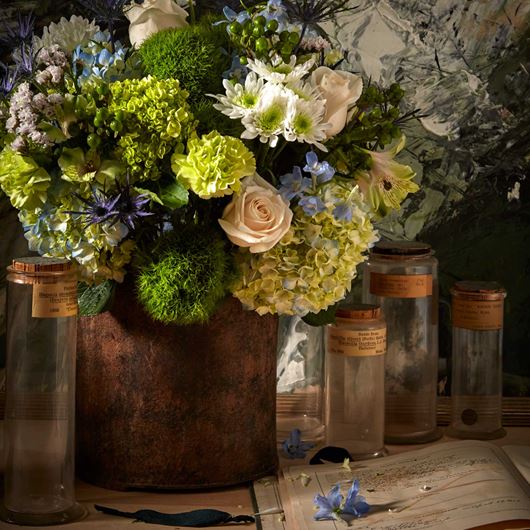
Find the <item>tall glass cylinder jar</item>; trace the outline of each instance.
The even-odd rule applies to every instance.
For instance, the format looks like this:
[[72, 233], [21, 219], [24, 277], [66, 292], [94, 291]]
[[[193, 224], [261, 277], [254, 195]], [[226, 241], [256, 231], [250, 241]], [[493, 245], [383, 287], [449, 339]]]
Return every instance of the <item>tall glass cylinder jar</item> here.
[[462, 438], [489, 439], [500, 438], [506, 434], [502, 426], [502, 349], [504, 300], [507, 292], [496, 282], [461, 281], [456, 283], [452, 289], [452, 324], [453, 334], [451, 399], [452, 405], [451, 424], [447, 434]]
[[437, 262], [429, 245], [416, 242], [380, 242], [375, 245], [365, 266], [363, 280], [363, 302], [380, 305], [387, 324], [387, 351], [385, 363], [385, 442], [390, 443], [425, 443], [439, 438], [441, 434], [436, 425], [436, 409], [438, 354], [438, 306]]
[[39, 258], [17, 258], [8, 269], [6, 399], [5, 422], [5, 464], [4, 501], [0, 515], [5, 521], [28, 525], [43, 525], [64, 523], [81, 517], [85, 510], [76, 502], [74, 491], [74, 436], [76, 327], [77, 305], [77, 284], [75, 272], [67, 261]]
[[385, 376], [384, 357], [386, 349], [386, 325], [379, 306], [359, 304], [339, 308], [336, 314], [336, 323], [327, 327], [326, 354], [326, 444], [346, 448], [356, 460], [384, 456], [384, 383]]
[[292, 429], [299, 429], [303, 440], [315, 443], [321, 442], [324, 437], [323, 398], [324, 366], [324, 345], [323, 328], [308, 325], [299, 317], [282, 316], [279, 321], [278, 351], [277, 358], [277, 414], [277, 437], [279, 443], [287, 439]]

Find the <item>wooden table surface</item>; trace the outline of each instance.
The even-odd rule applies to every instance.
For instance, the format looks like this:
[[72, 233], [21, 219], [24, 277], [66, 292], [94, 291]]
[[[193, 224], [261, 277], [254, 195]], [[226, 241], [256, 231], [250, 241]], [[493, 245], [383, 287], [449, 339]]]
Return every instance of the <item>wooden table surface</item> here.
[[[252, 514], [254, 510], [252, 504], [248, 486], [243, 486], [224, 489], [198, 492], [174, 493], [139, 492], [133, 491], [122, 492], [103, 489], [79, 482], [77, 486], [77, 499], [88, 509], [88, 515], [85, 519], [68, 525], [68, 530], [121, 530], [128, 528], [134, 522], [130, 519], [101, 514], [95, 511], [94, 504], [99, 504], [127, 511], [135, 511], [139, 509], [150, 509], [170, 513], [177, 513], [202, 508], [212, 508], [222, 510], [234, 514]], [[530, 445], [530, 427], [510, 427], [506, 437], [492, 442], [498, 445]], [[413, 445], [387, 446], [390, 454], [416, 449], [423, 446]], [[143, 523], [139, 523], [135, 530], [160, 530], [163, 526]], [[286, 466], [305, 463], [301, 460], [289, 460], [281, 458], [281, 465]], [[0, 530], [17, 528], [12, 525], [0, 522]], [[443, 443], [454, 439], [445, 437], [435, 443]], [[250, 530], [257, 528], [251, 524], [241, 527]], [[48, 529], [51, 527], [32, 527], [35, 528]], [[207, 527], [219, 529], [221, 527]]]

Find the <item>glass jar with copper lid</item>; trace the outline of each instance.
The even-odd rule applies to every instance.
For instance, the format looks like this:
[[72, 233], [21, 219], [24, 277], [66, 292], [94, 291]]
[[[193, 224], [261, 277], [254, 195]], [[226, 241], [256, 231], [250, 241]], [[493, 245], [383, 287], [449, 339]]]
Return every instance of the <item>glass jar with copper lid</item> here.
[[0, 517], [8, 522], [25, 525], [45, 525], [69, 522], [82, 516], [86, 512], [74, 499], [74, 436], [77, 287], [76, 273], [68, 261], [38, 257], [17, 259], [8, 267], [7, 318], [7, 336], [4, 500], [0, 512]]
[[462, 438], [487, 439], [499, 438], [505, 435], [502, 425], [502, 351], [504, 300], [507, 292], [497, 282], [462, 281], [456, 283], [451, 290], [452, 298], [452, 348], [451, 423], [448, 434]]
[[386, 325], [379, 306], [361, 304], [341, 307], [337, 310], [335, 323], [327, 326], [326, 355], [326, 444], [346, 448], [355, 459], [363, 459], [384, 455], [384, 359], [386, 348]]
[[363, 270], [363, 302], [380, 305], [387, 324], [387, 352], [385, 362], [385, 442], [390, 443], [425, 443], [439, 438], [441, 433], [436, 424], [436, 407], [438, 363], [438, 300], [437, 263], [430, 245], [418, 242], [392, 242], [384, 241], [376, 244], [372, 250]]

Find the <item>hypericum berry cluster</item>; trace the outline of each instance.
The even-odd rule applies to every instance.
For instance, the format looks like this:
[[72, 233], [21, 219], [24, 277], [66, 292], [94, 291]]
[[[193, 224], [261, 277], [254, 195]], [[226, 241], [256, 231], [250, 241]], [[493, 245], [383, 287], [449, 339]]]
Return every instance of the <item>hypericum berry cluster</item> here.
[[[244, 51], [249, 57], [263, 58], [278, 55], [287, 62], [300, 41], [300, 35], [297, 31], [281, 30], [280, 25], [276, 19], [271, 19], [267, 21], [266, 17], [258, 14], [251, 17], [242, 22], [235, 20], [228, 25], [228, 29], [231, 39], [236, 46]], [[241, 63], [246, 65], [246, 56], [241, 56]]]

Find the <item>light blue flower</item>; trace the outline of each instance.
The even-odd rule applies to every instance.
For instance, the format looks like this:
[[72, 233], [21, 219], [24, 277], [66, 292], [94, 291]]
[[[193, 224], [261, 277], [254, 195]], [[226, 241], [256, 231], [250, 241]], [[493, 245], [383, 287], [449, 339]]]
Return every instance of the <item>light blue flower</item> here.
[[335, 173], [335, 170], [327, 161], [319, 162], [317, 154], [313, 151], [309, 151], [306, 155], [306, 159], [307, 165], [303, 168], [306, 172], [310, 173], [317, 178], [317, 183], [320, 184], [330, 181], [333, 177]]
[[306, 196], [299, 199], [299, 204], [302, 208], [305, 213], [310, 216], [313, 216], [326, 210], [326, 207], [322, 200], [317, 196]]
[[234, 53], [232, 57], [232, 61], [231, 65], [229, 69], [223, 72], [222, 77], [229, 80], [234, 81], [240, 84], [244, 85], [247, 76], [249, 71], [247, 66], [241, 64], [240, 59], [238, 55]]
[[301, 431], [296, 428], [291, 431], [287, 440], [282, 443], [282, 448], [287, 457], [291, 459], [301, 458], [302, 459], [306, 457], [306, 452], [315, 446], [313, 443], [307, 442], [301, 440]]
[[[223, 15], [225, 16], [226, 20], [219, 21], [214, 23], [214, 25], [224, 24], [222, 23], [228, 24], [235, 21], [242, 24], [251, 17], [247, 11], [242, 11], [239, 13], [236, 12], [228, 6], [223, 7]], [[226, 30], [229, 31], [228, 25]]]
[[311, 179], [302, 176], [301, 168], [296, 165], [293, 169], [293, 173], [286, 174], [280, 177], [280, 181], [282, 185], [280, 188], [280, 192], [285, 199], [289, 201], [296, 197], [302, 197], [304, 191], [311, 187], [312, 184]]
[[355, 480], [349, 490], [343, 504], [343, 496], [340, 492], [340, 484], [334, 485], [326, 497], [317, 493], [314, 498], [314, 504], [317, 506], [318, 510], [314, 516], [314, 520], [337, 520], [341, 519], [348, 522], [354, 518], [358, 518], [366, 514], [370, 508], [364, 497], [358, 495], [360, 485], [358, 480]]
[[343, 221], [350, 222], [352, 219], [352, 210], [351, 206], [344, 202], [339, 202], [341, 203], [337, 203], [332, 213], [334, 217], [337, 221]]

